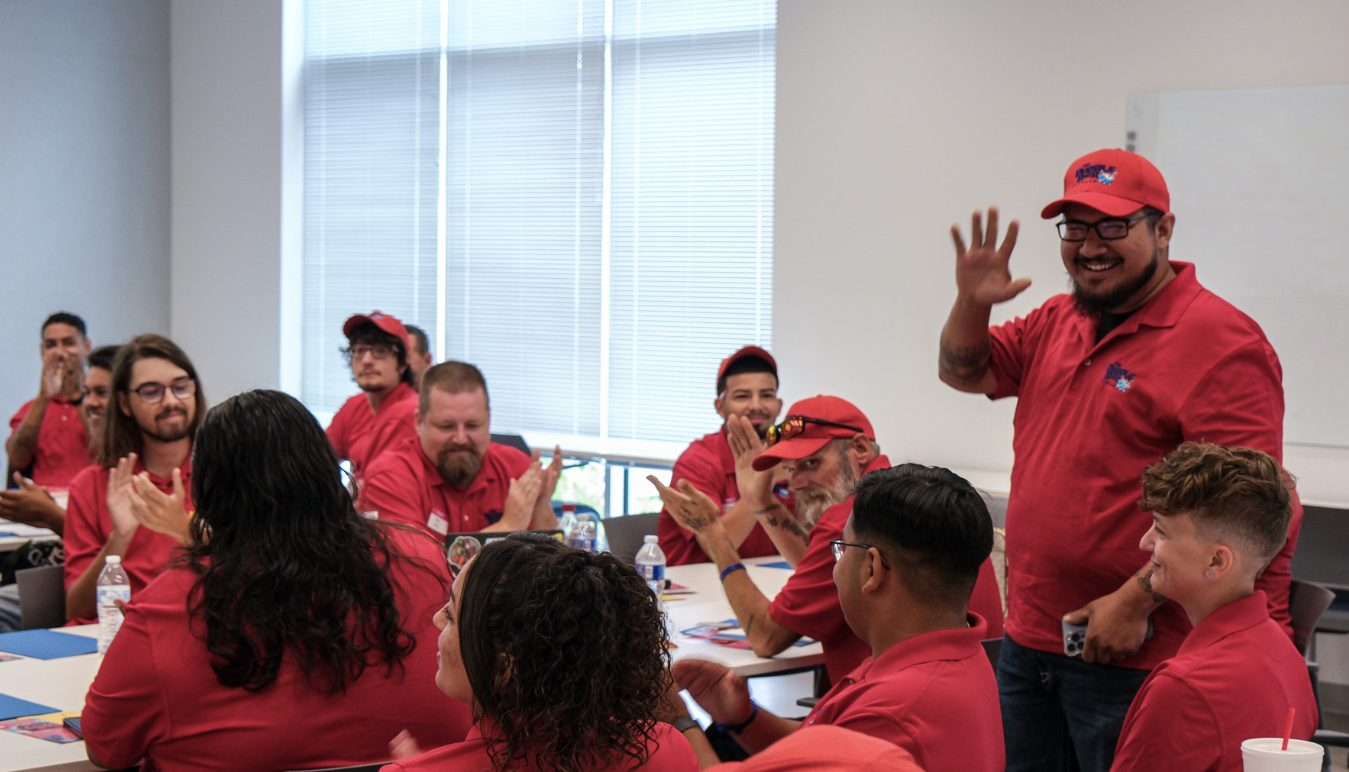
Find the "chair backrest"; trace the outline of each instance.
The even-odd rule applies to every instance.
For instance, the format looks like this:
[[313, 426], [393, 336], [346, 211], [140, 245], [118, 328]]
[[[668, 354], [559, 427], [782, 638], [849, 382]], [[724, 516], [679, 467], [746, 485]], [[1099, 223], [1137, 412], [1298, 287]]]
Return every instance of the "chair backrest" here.
[[1303, 655], [1307, 655], [1311, 638], [1320, 620], [1335, 598], [1334, 592], [1320, 584], [1295, 579], [1291, 582], [1289, 603], [1294, 635], [1294, 644]]
[[54, 565], [21, 570], [16, 573], [20, 606], [21, 628], [25, 630], [31, 629], [60, 627], [66, 623], [63, 577], [64, 566]]
[[1003, 638], [993, 638], [991, 639], [985, 639], [981, 641], [983, 647], [990, 661], [996, 674]]
[[513, 447], [527, 454], [531, 454], [531, 449], [523, 438], [519, 435], [501, 434], [490, 434], [491, 442]]
[[610, 553], [629, 563], [633, 563], [646, 535], [657, 533], [659, 512], [607, 518], [602, 520], [608, 540]]

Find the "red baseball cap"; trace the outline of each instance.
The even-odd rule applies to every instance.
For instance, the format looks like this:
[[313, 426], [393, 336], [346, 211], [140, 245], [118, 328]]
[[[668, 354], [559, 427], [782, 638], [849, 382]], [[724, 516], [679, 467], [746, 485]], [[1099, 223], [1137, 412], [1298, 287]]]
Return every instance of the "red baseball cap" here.
[[402, 322], [395, 317], [376, 310], [368, 314], [360, 314], [354, 315], [347, 319], [342, 328], [343, 334], [349, 338], [354, 330], [359, 326], [365, 323], [371, 323], [381, 330], [400, 339], [404, 346], [405, 351], [410, 351], [408, 332]]
[[1063, 197], [1042, 209], [1042, 218], [1047, 219], [1060, 215], [1066, 203], [1077, 202], [1114, 217], [1123, 217], [1147, 206], [1169, 213], [1169, 193], [1163, 176], [1155, 166], [1141, 155], [1120, 149], [1102, 149], [1081, 157], [1072, 163], [1065, 175]]
[[717, 384], [720, 390], [721, 383], [731, 365], [740, 360], [749, 357], [756, 357], [766, 361], [771, 368], [774, 378], [778, 377], [776, 364], [775, 360], [767, 350], [757, 346], [750, 345], [743, 347], [722, 361], [717, 374]]
[[[831, 440], [852, 437], [857, 433], [851, 429], [838, 426], [807, 422], [802, 433], [769, 446], [753, 463], [754, 470], [763, 471], [771, 468], [783, 460], [794, 460], [807, 457], [819, 451]], [[820, 395], [795, 402], [787, 412], [787, 417], [802, 416], [858, 428], [870, 440], [875, 440], [874, 431], [868, 419], [856, 406], [838, 397]]]

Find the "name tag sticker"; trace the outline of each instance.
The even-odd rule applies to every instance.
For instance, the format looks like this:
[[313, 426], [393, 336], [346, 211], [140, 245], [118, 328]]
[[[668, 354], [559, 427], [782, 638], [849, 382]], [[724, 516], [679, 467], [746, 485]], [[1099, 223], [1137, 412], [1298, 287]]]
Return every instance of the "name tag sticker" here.
[[448, 533], [449, 525], [445, 517], [439, 512], [433, 510], [428, 516], [427, 523], [428, 527], [435, 532], [445, 536]]

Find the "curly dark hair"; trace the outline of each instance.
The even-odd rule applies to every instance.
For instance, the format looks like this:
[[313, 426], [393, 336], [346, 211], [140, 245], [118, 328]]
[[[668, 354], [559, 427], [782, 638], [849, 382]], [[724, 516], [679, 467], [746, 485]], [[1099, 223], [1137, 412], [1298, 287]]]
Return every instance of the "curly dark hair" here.
[[189, 543], [182, 560], [198, 577], [188, 597], [193, 632], [206, 643], [218, 682], [256, 692], [275, 682], [288, 649], [314, 690], [327, 695], [340, 694], [369, 667], [383, 663], [391, 677], [416, 644], [401, 624], [395, 588], [387, 574], [393, 560], [402, 560], [439, 578], [432, 567], [391, 547], [388, 526], [359, 516], [344, 486], [336, 454], [317, 420], [296, 399], [279, 391], [255, 390], [232, 397], [206, 413], [194, 443], [192, 497], [197, 508]]
[[507, 770], [523, 763], [566, 772], [616, 767], [628, 756], [637, 766], [646, 763], [657, 722], [656, 710], [668, 686], [668, 638], [657, 600], [635, 569], [610, 554], [579, 551], [543, 535], [517, 534], [488, 543], [474, 560], [462, 582], [458, 624], [462, 659], [481, 720], [495, 770]]
[[372, 322], [366, 321], [354, 328], [348, 338], [348, 345], [340, 349], [348, 366], [351, 367], [354, 350], [358, 344], [377, 345], [387, 345], [393, 350], [400, 370], [400, 382], [415, 386], [416, 377], [408, 364], [409, 353], [402, 339], [381, 329]]

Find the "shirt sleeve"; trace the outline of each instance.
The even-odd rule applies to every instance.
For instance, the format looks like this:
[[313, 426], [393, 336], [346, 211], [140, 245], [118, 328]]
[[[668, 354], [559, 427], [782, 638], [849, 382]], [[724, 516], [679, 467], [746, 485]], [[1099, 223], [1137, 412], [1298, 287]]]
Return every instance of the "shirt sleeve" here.
[[1125, 721], [1116, 750], [1112, 772], [1149, 772], [1158, 768], [1159, 761], [1164, 760], [1167, 769], [1202, 770], [1214, 769], [1221, 756], [1216, 721], [1209, 707], [1192, 688], [1181, 680], [1164, 672], [1157, 673], [1147, 681], [1131, 706]]
[[924, 750], [910, 733], [890, 715], [873, 710], [845, 711], [828, 725], [847, 729], [891, 743], [903, 749], [916, 759], [922, 758]]
[[91, 753], [110, 768], [123, 768], [135, 765], [155, 743], [164, 738], [169, 724], [159, 676], [156, 672], [153, 637], [148, 629], [145, 611], [138, 612], [134, 602], [128, 606], [126, 617], [111, 645], [86, 696], [86, 703], [81, 718], [86, 743]]
[[334, 416], [330, 424], [326, 429], [326, 433], [337, 453], [339, 460], [349, 460], [350, 456], [349, 439], [349, 417], [345, 403]]
[[20, 425], [33, 405], [31, 401], [22, 406], [10, 419], [11, 437]]
[[385, 455], [368, 469], [360, 489], [361, 507], [362, 512], [377, 512], [379, 520], [413, 525], [426, 530], [426, 514], [420, 506], [422, 498], [421, 483], [408, 467], [402, 453]]
[[1208, 442], [1233, 447], [1247, 447], [1261, 450], [1282, 461], [1282, 431], [1284, 412], [1284, 394], [1277, 362], [1263, 340], [1255, 340], [1231, 353], [1212, 367], [1186, 397], [1178, 413], [1183, 441]]
[[832, 519], [827, 512], [811, 531], [807, 550], [796, 570], [769, 606], [770, 617], [779, 624], [796, 633], [824, 642], [833, 641], [845, 631], [850, 632], [842, 611], [833, 577], [834, 562], [829, 542], [841, 537], [841, 528], [832, 527]]
[[1027, 357], [1027, 338], [1035, 315], [1043, 312], [1039, 308], [1027, 317], [1019, 317], [1001, 325], [989, 327], [991, 348], [989, 364], [997, 379], [996, 389], [989, 399], [997, 399], [1018, 395], [1023, 379]]
[[[691, 445], [676, 461], [671, 474], [671, 486], [677, 486], [680, 480], [688, 480], [692, 486], [710, 497], [721, 507], [722, 503], [721, 479], [725, 474], [708, 456]], [[705, 562], [707, 559], [697, 542], [695, 534], [678, 523], [666, 508], [662, 508], [658, 522], [659, 543], [669, 565], [679, 565], [696, 562]]]
[[63, 580], [67, 591], [88, 569], [107, 541], [99, 516], [102, 508], [99, 500], [104, 493], [99, 483], [102, 477], [100, 467], [90, 466], [73, 479], [70, 486], [63, 535], [63, 545], [66, 555]]

